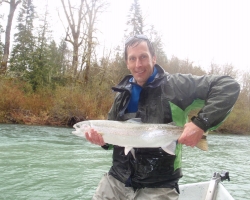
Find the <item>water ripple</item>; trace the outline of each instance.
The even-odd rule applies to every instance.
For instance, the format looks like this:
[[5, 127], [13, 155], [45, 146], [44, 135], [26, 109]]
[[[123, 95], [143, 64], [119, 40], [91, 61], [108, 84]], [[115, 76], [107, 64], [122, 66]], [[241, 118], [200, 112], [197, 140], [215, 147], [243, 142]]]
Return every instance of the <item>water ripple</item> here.
[[[108, 171], [111, 165], [112, 152], [104, 150], [85, 141], [85, 140], [71, 134], [72, 129], [68, 128], [16, 125], [0, 125], [0, 181], [0, 199], [13, 200], [44, 200], [52, 199], [54, 200], [73, 199], [75, 200], [90, 199], [94, 192], [103, 174]], [[249, 155], [250, 137], [245, 136], [223, 135], [224, 136], [211, 134], [208, 136], [209, 142], [209, 152], [204, 152], [195, 148], [183, 147], [183, 170], [184, 176], [179, 183], [184, 184], [210, 180], [214, 172], [230, 171], [231, 181], [223, 183], [235, 199], [240, 200], [245, 200], [247, 195], [249, 195], [250, 181], [249, 165], [250, 161]]]

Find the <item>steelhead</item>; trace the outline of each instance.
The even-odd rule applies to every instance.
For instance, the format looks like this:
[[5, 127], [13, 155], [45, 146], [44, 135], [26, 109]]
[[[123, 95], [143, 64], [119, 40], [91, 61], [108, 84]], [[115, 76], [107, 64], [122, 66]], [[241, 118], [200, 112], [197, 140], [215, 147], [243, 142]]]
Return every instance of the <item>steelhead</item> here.
[[[91, 120], [79, 122], [74, 125], [75, 131], [71, 132], [74, 134], [81, 137], [85, 137], [85, 132], [87, 132], [92, 128], [102, 135], [105, 143], [125, 147], [124, 153], [127, 155], [129, 151], [135, 148], [157, 148], [161, 147], [164, 151], [172, 155], [175, 155], [175, 151], [178, 138], [179, 138], [183, 131], [183, 128], [170, 124], [152, 124], [139, 122], [137, 119], [120, 122], [122, 121], [102, 120]], [[207, 151], [208, 147], [207, 141], [204, 134], [204, 136], [196, 146], [201, 149]]]

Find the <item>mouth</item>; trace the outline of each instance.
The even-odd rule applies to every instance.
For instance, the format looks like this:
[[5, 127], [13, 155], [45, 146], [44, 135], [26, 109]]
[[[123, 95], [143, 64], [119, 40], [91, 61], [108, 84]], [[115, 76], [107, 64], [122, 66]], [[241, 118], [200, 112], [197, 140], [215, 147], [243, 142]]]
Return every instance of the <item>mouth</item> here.
[[143, 74], [145, 71], [146, 70], [142, 70], [140, 71], [136, 71], [135, 73], [139, 75]]

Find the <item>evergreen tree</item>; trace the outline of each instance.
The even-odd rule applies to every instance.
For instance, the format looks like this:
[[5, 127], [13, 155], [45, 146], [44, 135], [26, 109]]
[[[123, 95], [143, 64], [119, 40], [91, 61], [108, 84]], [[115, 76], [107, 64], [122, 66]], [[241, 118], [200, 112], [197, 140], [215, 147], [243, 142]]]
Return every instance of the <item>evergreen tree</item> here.
[[[57, 47], [57, 43], [56, 45], [55, 41], [51, 41], [51, 42], [48, 47], [48, 52], [47, 57], [48, 61], [47, 63], [49, 67], [48, 76], [48, 82], [54, 86], [55, 84], [59, 84], [60, 85], [64, 84], [64, 79], [65, 65], [64, 60], [65, 58], [63, 53], [62, 52], [61, 46]], [[64, 47], [65, 49], [66, 44], [64, 40]]]
[[59, 45], [58, 50], [59, 58], [58, 63], [60, 66], [58, 73], [64, 76], [67, 75], [68, 69], [69, 67], [68, 66], [70, 65], [70, 61], [69, 57], [71, 57], [71, 55], [69, 55], [71, 51], [69, 50], [66, 42], [65, 39], [62, 39]]
[[127, 28], [125, 37], [127, 38], [130, 36], [138, 35], [142, 34], [147, 35], [149, 39], [152, 43], [155, 49], [157, 58], [157, 63], [164, 67], [165, 67], [168, 61], [168, 60], [163, 48], [163, 44], [161, 38], [158, 34], [153, 25], [150, 26], [147, 30], [145, 25], [144, 27], [144, 20], [139, 2], [138, 0], [134, 0], [130, 8], [127, 24], [128, 28]]
[[136, 35], [143, 34], [144, 29], [144, 25], [143, 21], [142, 12], [138, 0], [134, 0], [134, 1], [131, 6], [129, 12], [128, 16], [128, 20], [126, 24], [128, 27], [129, 28], [125, 31], [127, 32], [127, 37], [130, 36]]
[[38, 29], [37, 28], [38, 32], [35, 41], [36, 47], [33, 51], [32, 56], [32, 61], [30, 69], [27, 73], [27, 77], [32, 85], [34, 90], [41, 86], [47, 86], [51, 81], [51, 73], [52, 69], [54, 66], [50, 64], [49, 54], [50, 56], [49, 47], [50, 32], [48, 20], [49, 14], [47, 10], [47, 6], [46, 5], [45, 13], [39, 20], [41, 23]]
[[34, 7], [32, 1], [33, 0], [23, 0], [22, 5], [22, 6], [19, 12], [17, 22], [18, 20], [18, 24], [16, 28], [18, 30], [16, 34], [14, 36], [14, 42], [13, 49], [11, 54], [10, 63], [10, 71], [21, 72], [19, 73], [23, 74], [24, 76], [25, 72], [32, 70], [32, 56], [35, 49], [35, 40], [32, 32], [33, 30], [33, 22], [35, 15]]

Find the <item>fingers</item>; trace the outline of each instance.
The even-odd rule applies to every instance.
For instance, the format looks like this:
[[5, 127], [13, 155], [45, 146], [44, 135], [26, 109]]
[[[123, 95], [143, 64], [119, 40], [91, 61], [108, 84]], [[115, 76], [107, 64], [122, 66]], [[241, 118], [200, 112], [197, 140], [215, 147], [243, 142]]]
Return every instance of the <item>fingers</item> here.
[[183, 133], [182, 134], [178, 140], [178, 142], [187, 145], [185, 146], [189, 146], [193, 147], [197, 145], [197, 144], [200, 140], [201, 139], [204, 132], [204, 131], [191, 122], [186, 124], [185, 124]]
[[97, 133], [95, 130], [91, 129], [90, 131], [85, 133], [85, 136], [87, 140], [94, 144], [101, 146], [105, 145], [105, 143], [101, 134]]
[[185, 134], [181, 134], [183, 135], [178, 139], [178, 143], [185, 144], [187, 146], [189, 146], [194, 147], [195, 145], [193, 141], [189, 139], [190, 138], [186, 135], [188, 134], [183, 133]]
[[187, 145], [185, 146], [189, 146], [194, 147], [198, 142], [200, 140], [195, 137], [196, 133], [189, 134], [185, 132], [184, 132], [178, 140], [178, 142]]

